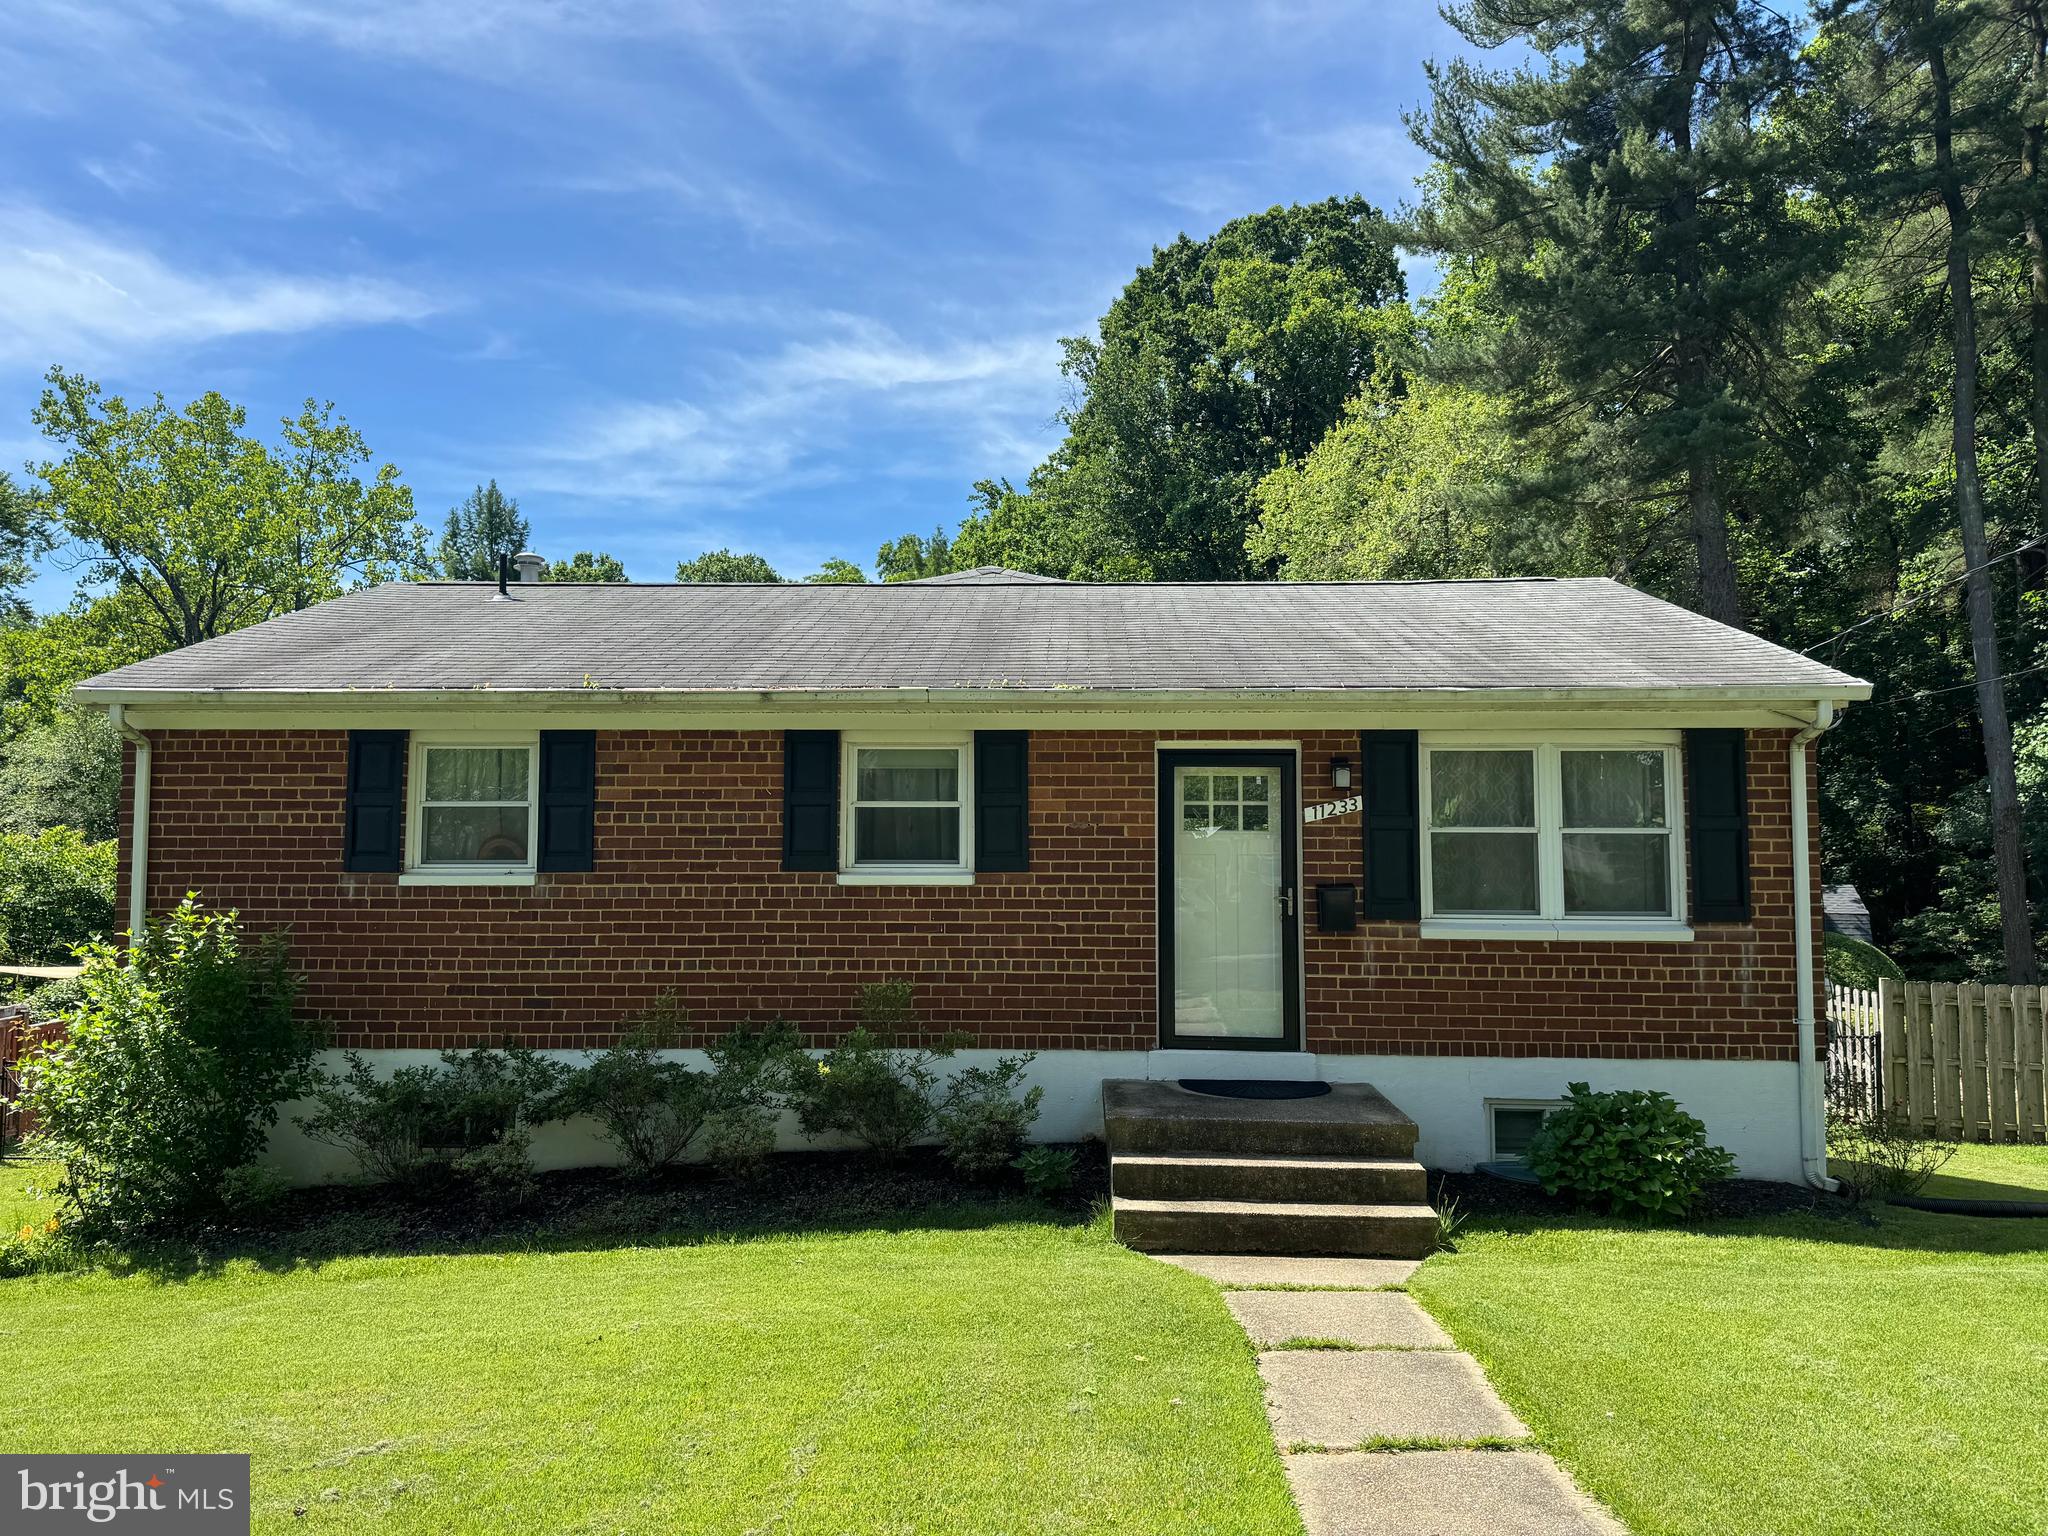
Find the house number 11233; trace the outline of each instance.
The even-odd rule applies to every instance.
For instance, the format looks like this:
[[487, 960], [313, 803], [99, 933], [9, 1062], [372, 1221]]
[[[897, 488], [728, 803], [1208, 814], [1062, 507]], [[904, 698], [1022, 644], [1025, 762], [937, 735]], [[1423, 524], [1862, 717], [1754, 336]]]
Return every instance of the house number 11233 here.
[[1303, 813], [1304, 822], [1312, 823], [1333, 817], [1362, 811], [1363, 795], [1354, 795], [1340, 800], [1305, 807]]

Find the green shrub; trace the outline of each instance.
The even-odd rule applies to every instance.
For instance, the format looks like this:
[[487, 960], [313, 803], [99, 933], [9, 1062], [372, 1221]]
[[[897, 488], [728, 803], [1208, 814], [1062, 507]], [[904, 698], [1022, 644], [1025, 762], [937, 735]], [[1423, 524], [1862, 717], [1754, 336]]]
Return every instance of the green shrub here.
[[597, 1120], [602, 1137], [617, 1149], [626, 1167], [638, 1178], [652, 1178], [681, 1159], [699, 1131], [711, 1107], [711, 1077], [659, 1054], [676, 1046], [687, 1019], [667, 993], [647, 1013], [632, 1021], [621, 1040], [603, 1053], [587, 1053], [585, 1065], [570, 1077], [550, 1107], [559, 1115], [586, 1114]]
[[1043, 1098], [1043, 1087], [1032, 1086], [1026, 1093], [1018, 1091], [1033, 1056], [1029, 1054], [1001, 1058], [991, 1066], [967, 1066], [954, 1075], [938, 1108], [937, 1123], [940, 1145], [953, 1168], [969, 1178], [990, 1178], [1015, 1160], [1025, 1144]]
[[1704, 1123], [1684, 1111], [1670, 1095], [1648, 1090], [1623, 1090], [1595, 1093], [1584, 1082], [1568, 1084], [1568, 1104], [1546, 1115], [1528, 1149], [1528, 1164], [1550, 1194], [1568, 1194], [1579, 1202], [1615, 1214], [1652, 1216], [1685, 1214], [1703, 1188], [1734, 1173], [1734, 1161], [1726, 1150], [1708, 1143]]
[[31, 1010], [32, 1017], [40, 1020], [57, 1018], [67, 1014], [85, 1000], [85, 990], [80, 977], [70, 977], [45, 982], [28, 990], [23, 999]]
[[806, 1135], [840, 1131], [887, 1159], [896, 1159], [934, 1128], [940, 1079], [932, 1064], [951, 1057], [963, 1040], [959, 1035], [916, 1043], [919, 1026], [911, 982], [894, 981], [863, 986], [856, 997], [860, 1023], [817, 1061], [800, 1060], [791, 1064], [784, 1091]]
[[729, 1177], [744, 1178], [758, 1171], [774, 1151], [777, 1138], [777, 1115], [769, 1109], [741, 1105], [712, 1111], [706, 1118], [701, 1137], [703, 1159], [717, 1171]]
[[0, 833], [0, 956], [15, 964], [57, 964], [69, 959], [75, 946], [106, 936], [114, 923], [115, 843], [93, 842], [71, 827], [57, 827], [38, 833]]
[[807, 1135], [836, 1131], [848, 1135], [884, 1158], [897, 1158], [933, 1128], [940, 1079], [932, 1064], [953, 1054], [950, 1046], [900, 1047], [860, 1025], [816, 1061], [791, 1073], [787, 1094]]
[[1073, 1148], [1044, 1145], [1027, 1147], [1011, 1164], [1021, 1175], [1026, 1186], [1033, 1194], [1046, 1198], [1062, 1193], [1072, 1187], [1075, 1175], [1076, 1156]]
[[310, 1083], [314, 1033], [296, 1014], [297, 987], [281, 937], [245, 944], [237, 913], [204, 911], [189, 894], [173, 914], [146, 925], [140, 942], [124, 953], [99, 943], [83, 950], [82, 1000], [70, 1011], [67, 1029], [31, 1050], [26, 1061], [24, 1102], [38, 1120], [41, 1135], [65, 1165], [59, 1192], [90, 1234], [123, 1236], [219, 1210], [228, 1194], [228, 1175], [259, 1157], [281, 1102], [300, 1095]]
[[1881, 979], [1903, 979], [1903, 970], [1890, 956], [1868, 942], [1830, 930], [1824, 933], [1823, 955], [1826, 978], [1830, 983], [1860, 989], [1875, 989]]
[[1827, 1150], [1832, 1172], [1848, 1185], [1853, 1195], [1884, 1197], [1917, 1195], [1932, 1177], [1958, 1150], [1953, 1141], [1919, 1135], [1902, 1115], [1889, 1108], [1867, 1111], [1830, 1105], [1827, 1126]]
[[418, 1191], [464, 1176], [500, 1191], [519, 1190], [530, 1177], [530, 1126], [554, 1118], [569, 1069], [524, 1047], [509, 1044], [501, 1049], [478, 1047], [466, 1052], [442, 1051], [439, 1065], [404, 1066], [383, 1079], [356, 1052], [347, 1053], [344, 1074], [320, 1073], [310, 1095], [317, 1107], [297, 1120], [308, 1137], [350, 1152], [370, 1179]]

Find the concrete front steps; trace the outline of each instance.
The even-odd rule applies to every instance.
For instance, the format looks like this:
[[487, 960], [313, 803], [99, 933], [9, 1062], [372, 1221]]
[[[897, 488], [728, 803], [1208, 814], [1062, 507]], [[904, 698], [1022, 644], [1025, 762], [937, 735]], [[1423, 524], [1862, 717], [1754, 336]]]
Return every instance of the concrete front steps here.
[[1103, 1085], [1105, 1127], [1110, 1153], [1115, 1236], [1126, 1245], [1147, 1252], [1305, 1254], [1420, 1258], [1434, 1249], [1437, 1228], [1422, 1167], [1413, 1158], [1417, 1127], [1368, 1085], [1334, 1085], [1327, 1095], [1297, 1099], [1232, 1098], [1201, 1093], [1172, 1082], [1112, 1080]]

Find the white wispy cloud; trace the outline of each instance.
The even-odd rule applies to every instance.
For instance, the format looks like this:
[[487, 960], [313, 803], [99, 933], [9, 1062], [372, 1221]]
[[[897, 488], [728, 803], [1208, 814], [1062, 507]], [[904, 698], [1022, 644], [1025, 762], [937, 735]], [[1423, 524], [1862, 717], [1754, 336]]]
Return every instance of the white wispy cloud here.
[[418, 288], [376, 277], [282, 272], [257, 269], [178, 270], [124, 233], [94, 230], [34, 206], [0, 206], [0, 363], [91, 362], [156, 347], [223, 338], [420, 320], [442, 306]]
[[840, 316], [818, 335], [792, 341], [759, 359], [732, 358], [687, 393], [669, 399], [597, 403], [576, 412], [534, 443], [507, 448], [521, 483], [539, 493], [612, 501], [686, 502], [699, 507], [727, 508], [841, 478], [846, 444], [869, 434], [907, 432], [919, 438], [925, 470], [978, 466], [994, 451], [1003, 467], [1043, 451], [1059, 393], [1058, 344], [1050, 335], [912, 341], [876, 321]]

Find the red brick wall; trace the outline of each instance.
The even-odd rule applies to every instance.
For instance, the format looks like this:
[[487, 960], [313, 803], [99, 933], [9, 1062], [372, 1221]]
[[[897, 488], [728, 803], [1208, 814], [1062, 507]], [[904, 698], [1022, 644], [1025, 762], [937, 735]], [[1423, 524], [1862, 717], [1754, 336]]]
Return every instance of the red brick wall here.
[[[340, 870], [345, 733], [169, 731], [155, 733], [149, 905], [161, 912], [189, 889], [263, 927], [289, 927], [309, 1006], [334, 1024], [338, 1043], [362, 1047], [458, 1045], [513, 1036], [542, 1047], [605, 1043], [624, 1016], [672, 989], [707, 1035], [741, 1018], [779, 1013], [822, 1035], [844, 1027], [858, 983], [907, 976], [934, 1024], [971, 1030], [986, 1046], [1144, 1048], [1156, 1043], [1154, 732], [1041, 731], [1032, 736], [1032, 869], [956, 887], [840, 887], [831, 874], [781, 872], [779, 732], [599, 732], [596, 871], [542, 876], [534, 887], [399, 887], [395, 877]], [[1750, 753], [1754, 923], [1702, 926], [1691, 945], [1420, 940], [1413, 924], [1376, 924], [1335, 936], [1304, 926], [1306, 1044], [1313, 1050], [1352, 1053], [1790, 1059], [1794, 1043], [1786, 732], [1753, 732]], [[1359, 823], [1350, 815], [1303, 827], [1305, 885], [1359, 878]], [[1305, 802], [1330, 799], [1329, 759], [1358, 754], [1355, 733], [1302, 735]]]

